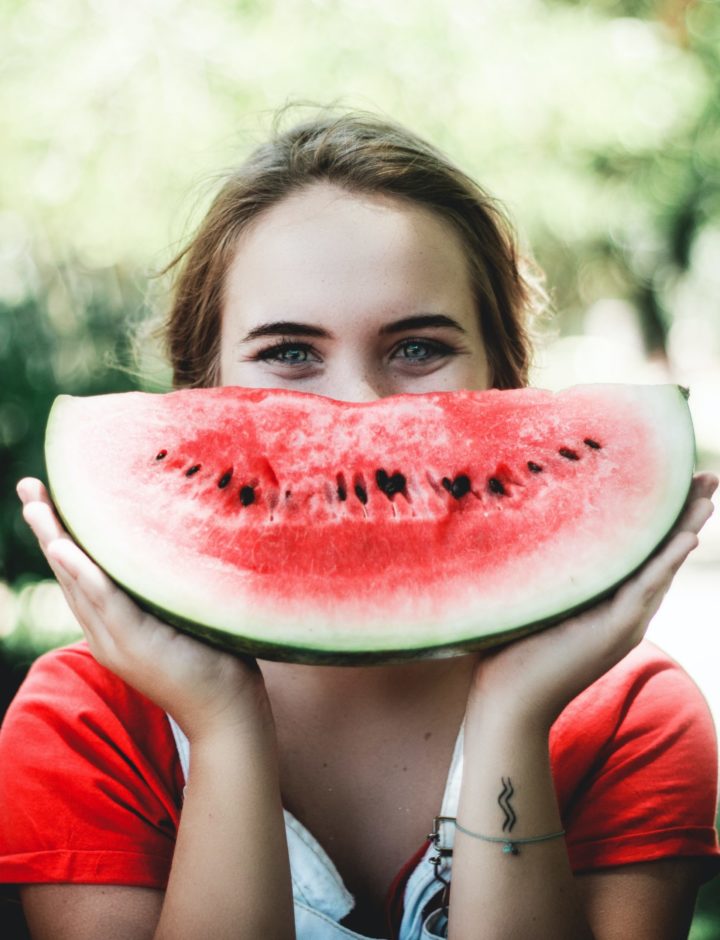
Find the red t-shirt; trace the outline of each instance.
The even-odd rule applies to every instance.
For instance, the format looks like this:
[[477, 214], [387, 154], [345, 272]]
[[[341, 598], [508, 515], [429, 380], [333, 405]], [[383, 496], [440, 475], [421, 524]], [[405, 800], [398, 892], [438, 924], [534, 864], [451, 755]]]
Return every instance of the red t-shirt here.
[[[165, 887], [178, 825], [184, 780], [169, 723], [165, 713], [97, 663], [83, 642], [42, 656], [33, 666], [0, 731], [0, 883], [70, 882]], [[716, 863], [720, 854], [715, 827], [718, 759], [714, 727], [706, 702], [682, 668], [646, 641], [568, 706], [553, 728], [550, 740], [553, 770], [572, 868], [581, 871], [677, 856], [703, 856]]]

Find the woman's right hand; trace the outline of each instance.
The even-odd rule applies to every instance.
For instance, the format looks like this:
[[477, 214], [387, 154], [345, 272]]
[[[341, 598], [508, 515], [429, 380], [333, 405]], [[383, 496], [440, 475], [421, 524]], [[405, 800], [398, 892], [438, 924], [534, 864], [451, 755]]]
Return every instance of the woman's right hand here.
[[270, 718], [270, 709], [261, 673], [254, 660], [222, 652], [181, 633], [140, 608], [77, 546], [60, 522], [44, 485], [38, 479], [26, 478], [18, 482], [17, 491], [23, 505], [23, 513], [60, 585], [96, 660], [174, 717], [190, 740], [222, 728]]

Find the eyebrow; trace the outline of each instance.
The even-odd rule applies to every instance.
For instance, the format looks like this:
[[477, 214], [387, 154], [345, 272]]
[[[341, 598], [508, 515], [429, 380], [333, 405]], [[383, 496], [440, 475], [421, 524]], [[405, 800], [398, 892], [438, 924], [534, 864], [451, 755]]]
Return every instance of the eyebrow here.
[[264, 336], [291, 335], [295, 336], [299, 335], [320, 338], [328, 338], [332, 335], [326, 330], [313, 325], [290, 321], [277, 321], [269, 323], [262, 324], [250, 330], [243, 339], [239, 341], [238, 345]]
[[[250, 330], [238, 345], [248, 342], [261, 337], [282, 335], [303, 336], [318, 338], [332, 338], [332, 334], [323, 328], [303, 323], [291, 321], [276, 321], [260, 325]], [[390, 335], [408, 330], [437, 327], [444, 327], [453, 329], [466, 334], [465, 329], [453, 318], [444, 314], [418, 314], [384, 325], [379, 331], [380, 335]]]
[[402, 332], [406, 330], [419, 329], [430, 327], [445, 327], [454, 329], [465, 334], [465, 329], [453, 318], [444, 314], [420, 314], [412, 316], [387, 324], [380, 329], [380, 334], [384, 335]]

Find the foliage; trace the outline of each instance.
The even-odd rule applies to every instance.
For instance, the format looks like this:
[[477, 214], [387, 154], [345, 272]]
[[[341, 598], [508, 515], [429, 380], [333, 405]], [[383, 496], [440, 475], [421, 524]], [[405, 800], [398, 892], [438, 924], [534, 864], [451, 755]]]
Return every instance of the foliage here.
[[0, 466], [3, 480], [0, 489], [0, 580], [14, 581], [30, 574], [47, 574], [47, 567], [32, 535], [22, 521], [14, 488], [15, 481], [26, 475], [44, 476], [43, 443], [44, 428], [51, 403], [59, 392], [87, 395], [136, 388], [134, 376], [113, 366], [128, 359], [125, 349], [129, 340], [128, 316], [139, 303], [136, 288], [124, 282], [118, 271], [94, 272], [86, 277], [80, 268], [63, 266], [39, 275], [35, 291], [13, 305], [0, 304], [0, 369], [2, 376], [2, 398], [0, 402]]

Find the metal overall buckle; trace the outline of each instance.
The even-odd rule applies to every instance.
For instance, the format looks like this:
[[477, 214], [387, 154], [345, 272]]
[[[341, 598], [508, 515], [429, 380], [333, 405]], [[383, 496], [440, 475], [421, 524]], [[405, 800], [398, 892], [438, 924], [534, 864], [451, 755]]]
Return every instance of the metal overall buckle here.
[[437, 852], [427, 860], [433, 865], [434, 877], [442, 886], [442, 891], [440, 901], [442, 914], [447, 917], [449, 903], [450, 881], [441, 875], [440, 871], [444, 861], [453, 856], [453, 849], [443, 841], [443, 824], [455, 824], [455, 817], [443, 816], [436, 816], [433, 820], [433, 830], [428, 836]]

